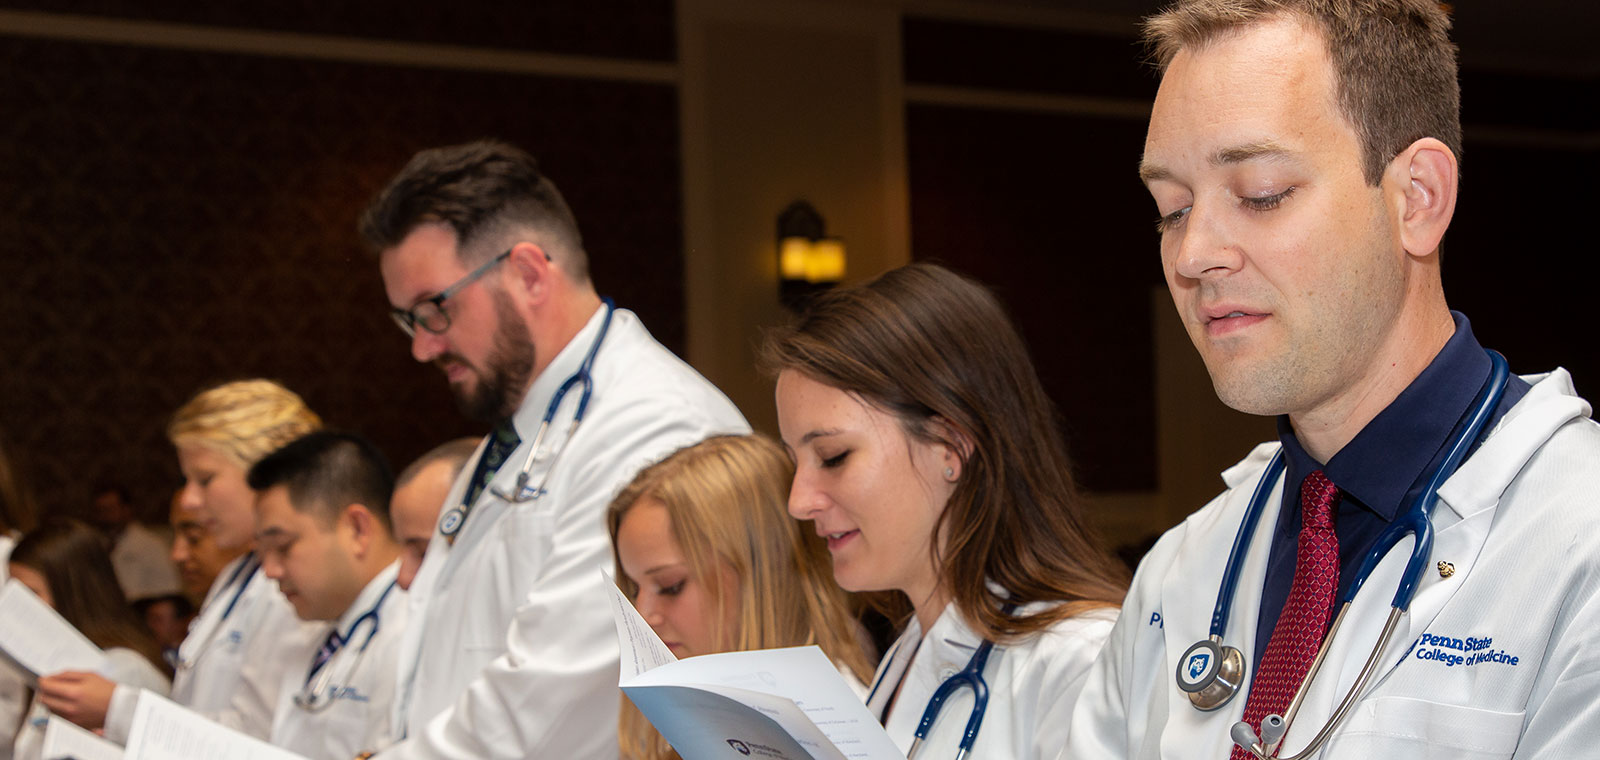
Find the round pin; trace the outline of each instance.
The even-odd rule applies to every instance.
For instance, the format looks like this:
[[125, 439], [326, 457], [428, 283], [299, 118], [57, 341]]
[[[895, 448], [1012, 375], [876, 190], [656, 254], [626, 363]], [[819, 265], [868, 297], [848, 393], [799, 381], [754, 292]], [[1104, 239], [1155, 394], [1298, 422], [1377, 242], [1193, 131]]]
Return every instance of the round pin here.
[[458, 507], [449, 511], [440, 522], [439, 528], [441, 533], [446, 536], [454, 536], [460, 529], [465, 519], [465, 514], [463, 510]]

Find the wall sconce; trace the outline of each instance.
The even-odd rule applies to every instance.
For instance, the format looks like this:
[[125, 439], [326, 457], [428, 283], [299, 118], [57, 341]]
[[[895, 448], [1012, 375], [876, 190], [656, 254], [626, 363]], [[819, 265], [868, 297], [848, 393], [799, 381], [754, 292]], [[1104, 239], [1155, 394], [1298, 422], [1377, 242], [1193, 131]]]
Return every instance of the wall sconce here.
[[832, 287], [842, 280], [846, 270], [846, 256], [844, 244], [840, 239], [826, 236], [824, 220], [815, 208], [805, 201], [795, 201], [781, 212], [777, 220], [778, 266], [780, 282], [780, 301], [789, 308], [798, 310], [815, 294]]

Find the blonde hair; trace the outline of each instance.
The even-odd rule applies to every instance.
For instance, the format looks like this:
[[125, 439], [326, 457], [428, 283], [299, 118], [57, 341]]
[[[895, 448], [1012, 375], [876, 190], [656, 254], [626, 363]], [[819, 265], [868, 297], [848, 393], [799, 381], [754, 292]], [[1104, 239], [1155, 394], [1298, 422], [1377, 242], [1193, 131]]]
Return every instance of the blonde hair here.
[[200, 392], [175, 412], [167, 428], [167, 436], [174, 446], [201, 445], [223, 456], [246, 471], [262, 458], [295, 439], [321, 428], [322, 421], [299, 396], [276, 382], [262, 379], [251, 379], [226, 383]]
[[[847, 594], [834, 582], [825, 543], [786, 514], [787, 496], [794, 469], [779, 445], [762, 435], [715, 437], [679, 451], [643, 471], [613, 500], [607, 512], [618, 586], [633, 599], [639, 587], [623, 573], [616, 547], [617, 532], [626, 513], [644, 498], [659, 502], [666, 507], [672, 531], [696, 582], [702, 582], [715, 599], [715, 634], [727, 651], [817, 645], [832, 660], [866, 681], [871, 669], [859, 641]], [[660, 760], [679, 757], [631, 704], [624, 701], [619, 722], [619, 743], [623, 760]], [[721, 587], [722, 569], [730, 570], [740, 580], [735, 594]], [[720, 630], [731, 609], [737, 611], [737, 631]]]

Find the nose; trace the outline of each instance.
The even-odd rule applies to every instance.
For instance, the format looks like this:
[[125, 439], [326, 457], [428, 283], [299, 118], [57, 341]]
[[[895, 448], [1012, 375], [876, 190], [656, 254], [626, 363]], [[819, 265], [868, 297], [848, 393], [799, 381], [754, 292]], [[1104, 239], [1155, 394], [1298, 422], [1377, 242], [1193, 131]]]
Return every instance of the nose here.
[[177, 565], [182, 565], [190, 559], [191, 551], [188, 540], [180, 533], [175, 535], [169, 555], [172, 562]]
[[1218, 214], [1212, 214], [1197, 201], [1192, 207], [1176, 239], [1163, 240], [1163, 245], [1174, 247], [1174, 269], [1180, 277], [1196, 280], [1220, 277], [1236, 271], [1241, 267], [1243, 256]]
[[274, 552], [261, 552], [261, 563], [260, 567], [263, 574], [268, 578], [275, 581], [280, 580], [283, 576], [283, 564], [274, 556]]
[[811, 482], [809, 474], [805, 470], [797, 469], [791, 488], [788, 501], [788, 513], [797, 520], [806, 520], [813, 519], [822, 509], [825, 501], [820, 492]]
[[204, 500], [202, 490], [194, 481], [186, 481], [180, 493], [178, 502], [180, 507], [185, 510], [200, 510], [204, 505]]
[[444, 353], [445, 342], [443, 336], [436, 334], [424, 329], [419, 326], [412, 337], [411, 348], [412, 356], [416, 361], [425, 363], [433, 360]]
[[666, 622], [664, 615], [654, 595], [641, 590], [634, 599], [634, 604], [641, 617], [654, 629], [658, 628]]
[[413, 557], [409, 552], [402, 555], [396, 581], [397, 585], [404, 591], [408, 591], [414, 580], [421, 561], [421, 557]]

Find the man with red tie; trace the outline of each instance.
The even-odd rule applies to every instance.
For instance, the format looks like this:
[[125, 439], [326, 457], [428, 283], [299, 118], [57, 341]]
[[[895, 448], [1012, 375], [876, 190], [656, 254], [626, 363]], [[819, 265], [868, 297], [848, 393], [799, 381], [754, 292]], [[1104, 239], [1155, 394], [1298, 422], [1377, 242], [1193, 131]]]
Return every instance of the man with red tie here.
[[1145, 24], [1163, 74], [1139, 171], [1160, 212], [1161, 261], [1177, 310], [1223, 401], [1236, 410], [1277, 417], [1279, 437], [1222, 474], [1228, 490], [1162, 538], [1140, 566], [1119, 621], [1079, 702], [1064, 758], [1439, 757], [1581, 756], [1600, 740], [1600, 662], [1586, 654], [1600, 618], [1600, 569], [1574, 558], [1600, 556], [1600, 514], [1589, 508], [1599, 487], [1600, 432], [1564, 370], [1519, 379], [1476, 342], [1466, 316], [1447, 308], [1441, 280], [1441, 243], [1455, 210], [1461, 137], [1455, 55], [1446, 14], [1433, 0], [1183, 0]]

